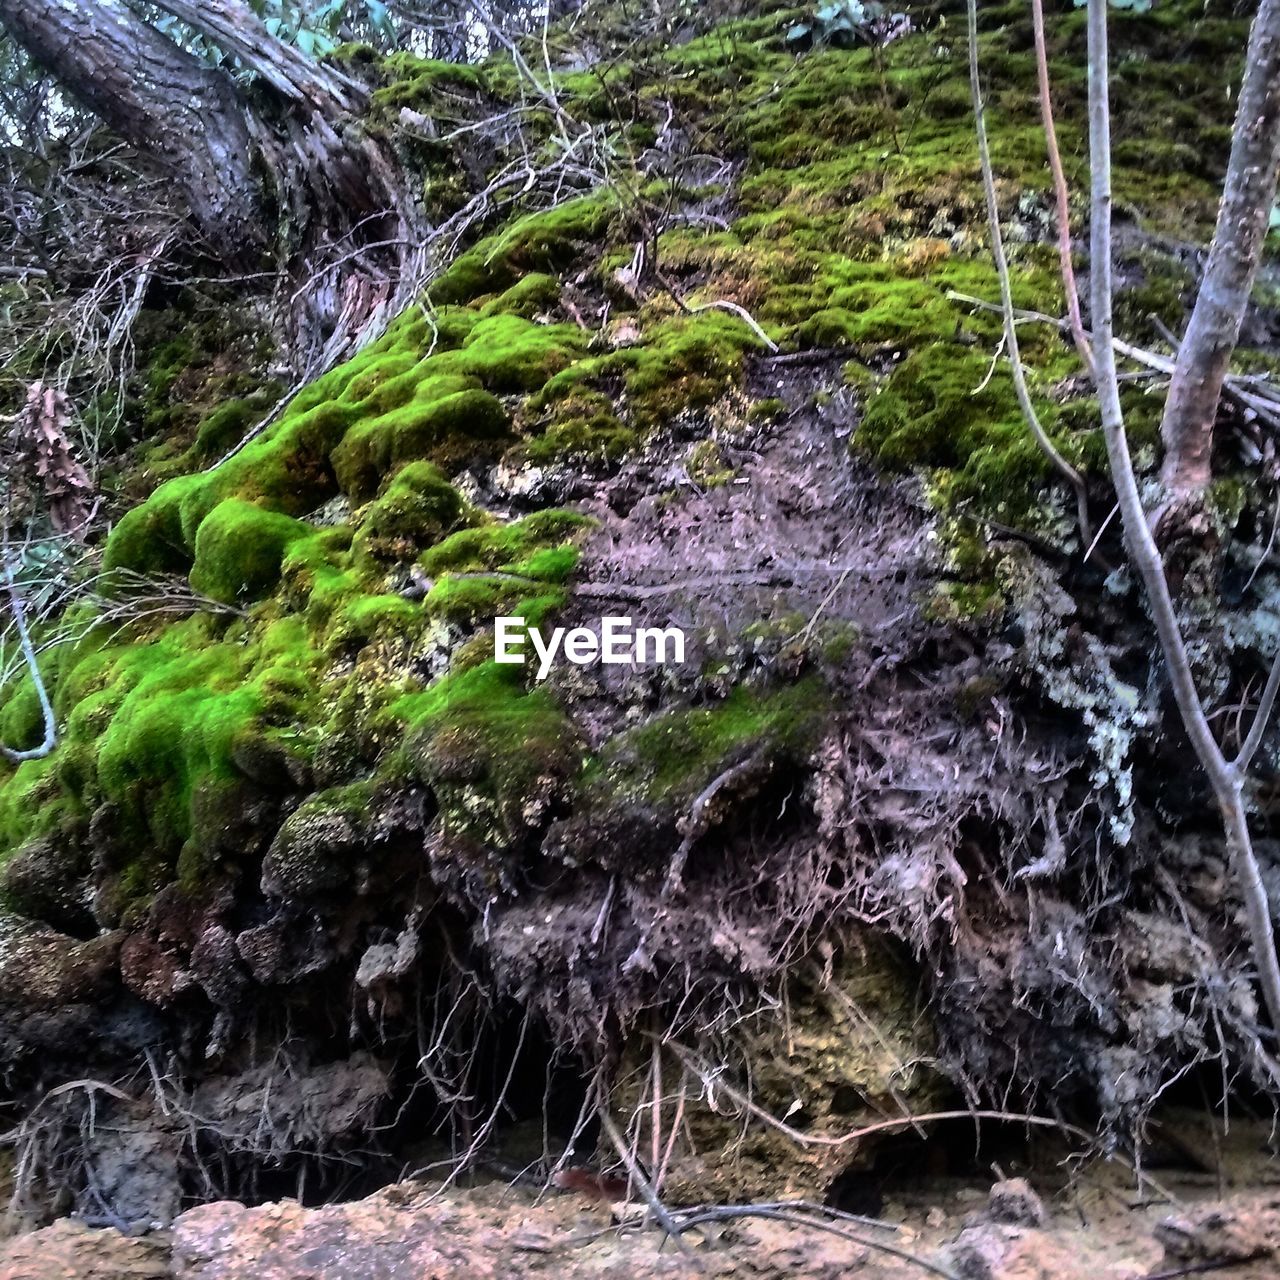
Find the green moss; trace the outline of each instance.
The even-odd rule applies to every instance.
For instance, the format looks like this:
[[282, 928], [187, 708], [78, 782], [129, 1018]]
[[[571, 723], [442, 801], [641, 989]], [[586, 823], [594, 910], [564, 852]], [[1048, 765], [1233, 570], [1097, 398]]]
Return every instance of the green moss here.
[[1216, 478], [1210, 485], [1208, 495], [1208, 506], [1224, 529], [1230, 530], [1236, 526], [1251, 496], [1250, 482], [1238, 475], [1225, 475]]
[[428, 691], [404, 698], [393, 709], [393, 715], [406, 726], [405, 760], [412, 772], [438, 795], [447, 826], [453, 831], [485, 844], [503, 846], [520, 839], [560, 787], [579, 770], [583, 751], [572, 726], [551, 694], [543, 688], [525, 689], [523, 668], [488, 661], [462, 673], [444, 678]]
[[237, 444], [262, 415], [261, 401], [238, 399], [224, 404], [205, 417], [198, 428], [193, 448], [199, 457], [210, 458], [219, 456]]
[[0, 742], [11, 749], [21, 751], [36, 746], [43, 739], [44, 719], [34, 682], [25, 674], [5, 691], [0, 706]]
[[579, 551], [574, 545], [544, 546], [512, 564], [511, 571], [534, 580], [549, 583], [563, 583], [576, 567], [579, 559]]
[[802, 324], [797, 331], [797, 338], [805, 345], [821, 348], [840, 348], [854, 345], [865, 332], [865, 328], [856, 316], [844, 307], [828, 307], [815, 312], [813, 316]]
[[637, 432], [623, 425], [613, 413], [601, 412], [588, 417], [568, 417], [555, 422], [545, 433], [530, 440], [523, 450], [524, 456], [532, 463], [548, 463], [568, 461], [615, 463], [634, 448], [639, 438]]
[[511, 225], [462, 254], [430, 288], [430, 297], [434, 303], [468, 302], [483, 295], [508, 289], [526, 272], [548, 273], [568, 266], [583, 249], [601, 238], [614, 214], [613, 196], [606, 191], [569, 201], [550, 210], [531, 213], [514, 220]]
[[516, 315], [495, 315], [479, 321], [467, 336], [460, 351], [440, 358], [441, 364], [463, 370], [479, 379], [489, 390], [500, 393], [528, 392], [540, 389], [556, 374], [567, 367], [586, 350], [587, 336], [575, 325], [540, 325]]
[[368, 781], [323, 790], [308, 798], [288, 817], [275, 838], [263, 862], [262, 885], [267, 892], [278, 897], [303, 899], [340, 889], [354, 877], [356, 860], [369, 848], [365, 832], [374, 788]]
[[739, 317], [716, 310], [693, 315], [666, 316], [641, 329], [641, 341], [606, 355], [579, 361], [548, 381], [541, 401], [550, 404], [561, 398], [581, 395], [584, 389], [604, 384], [621, 375], [626, 396], [625, 405], [634, 427], [645, 431], [679, 414], [709, 406], [742, 381], [745, 355], [762, 347], [757, 337]]
[[0, 849], [13, 848], [76, 816], [101, 811], [97, 841], [105, 861], [101, 870], [111, 888], [104, 899], [123, 911], [175, 875], [180, 854], [194, 866], [207, 866], [211, 858], [236, 852], [222, 848], [229, 814], [236, 812], [244, 788], [289, 785], [298, 751], [285, 726], [301, 721], [315, 686], [313, 669], [317, 658], [300, 619], [287, 619], [258, 627], [197, 616], [163, 627], [154, 638], [116, 644], [89, 635], [62, 664], [55, 703], [63, 726], [62, 743], [53, 757], [20, 765], [0, 786]]
[[356, 424], [332, 452], [331, 459], [339, 485], [355, 502], [365, 501], [376, 491], [382, 477], [401, 463], [437, 456], [444, 462], [504, 436], [509, 429], [508, 414], [496, 397], [478, 388], [467, 388], [467, 379], [457, 376], [435, 376], [422, 383], [412, 402]]
[[690, 452], [686, 462], [686, 469], [690, 478], [704, 489], [720, 487], [733, 478], [734, 471], [727, 463], [717, 442], [711, 438], [699, 442]]
[[530, 320], [554, 308], [560, 300], [561, 289], [558, 279], [544, 273], [530, 272], [503, 293], [480, 308], [480, 316], [513, 315]]
[[218, 505], [200, 525], [196, 540], [195, 559], [190, 576], [192, 588], [214, 599], [227, 603], [236, 603], [257, 599], [271, 590], [279, 580], [283, 557], [289, 545], [309, 532], [308, 526], [290, 517], [263, 509], [239, 499], [228, 499]]
[[404, 559], [416, 555], [420, 548], [439, 541], [463, 520], [468, 505], [435, 465], [425, 462], [412, 462], [401, 469], [388, 484], [380, 497], [366, 508], [354, 546], [357, 557]]
[[[530, 575], [528, 571], [536, 553], [558, 546], [591, 526], [592, 520], [578, 513], [551, 509], [534, 514], [509, 524], [493, 523], [458, 531], [422, 555], [418, 563], [432, 578], [448, 572], [494, 571]], [[556, 564], [563, 565], [565, 561], [558, 558]]]
[[424, 601], [429, 615], [458, 623], [485, 623], [500, 615], [524, 617], [534, 627], [563, 606], [565, 594], [557, 589], [575, 569], [579, 554], [577, 547], [562, 541], [589, 523], [583, 518], [567, 513], [545, 512], [509, 526], [493, 525], [462, 531], [425, 554], [420, 562], [429, 573], [441, 575]]
[[57, 774], [56, 762], [49, 758], [23, 763], [18, 767], [6, 766], [0, 773], [0, 860], [28, 840], [46, 835], [58, 825], [67, 804]]
[[381, 634], [405, 635], [417, 630], [423, 618], [423, 604], [393, 595], [381, 594], [354, 598], [337, 610], [327, 628], [327, 637], [330, 647], [347, 647], [364, 645]]
[[104, 569], [108, 571], [125, 569], [144, 574], [186, 573], [192, 564], [193, 551], [183, 536], [180, 505], [183, 493], [199, 482], [195, 476], [169, 482], [144, 503], [126, 513], [108, 536], [103, 558]]
[[397, 52], [384, 59], [380, 69], [386, 84], [372, 95], [372, 106], [375, 119], [394, 119], [404, 107], [423, 112], [429, 109], [443, 90], [481, 92], [485, 87], [485, 74], [481, 68], [465, 63], [423, 58], [407, 52]]
[[678, 806], [695, 797], [712, 778], [749, 750], [776, 758], [798, 758], [811, 749], [829, 703], [822, 683], [811, 677], [793, 686], [764, 692], [738, 684], [724, 701], [709, 706], [672, 711], [625, 733], [605, 745], [588, 767], [584, 784], [597, 803], [627, 801]]

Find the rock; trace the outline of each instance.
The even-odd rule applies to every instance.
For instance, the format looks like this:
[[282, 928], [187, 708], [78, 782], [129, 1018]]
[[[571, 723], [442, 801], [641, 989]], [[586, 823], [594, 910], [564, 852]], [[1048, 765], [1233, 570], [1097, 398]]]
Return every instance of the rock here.
[[854, 1274], [879, 1274], [866, 1269], [867, 1251], [855, 1243], [780, 1223], [744, 1222], [716, 1249], [691, 1241], [696, 1256], [683, 1258], [657, 1230], [637, 1230], [621, 1235], [599, 1229], [608, 1221], [608, 1211], [596, 1203], [584, 1210], [578, 1195], [560, 1195], [541, 1200], [503, 1187], [435, 1194], [418, 1183], [391, 1186], [360, 1201], [309, 1209], [290, 1201], [247, 1208], [231, 1201], [205, 1205], [183, 1213], [173, 1228], [173, 1280], [329, 1280], [581, 1280], [713, 1280], [741, 1276], [803, 1276], [807, 1280], [842, 1280]]
[[236, 951], [256, 981], [265, 986], [294, 983], [329, 966], [334, 958], [333, 944], [321, 920], [287, 907], [267, 923], [246, 929], [236, 935]]
[[54, 1009], [78, 1001], [100, 997], [114, 979], [122, 934], [108, 934], [83, 942], [16, 916], [0, 913], [0, 1007], [15, 1006], [25, 1010]]
[[966, 1227], [944, 1253], [950, 1267], [961, 1280], [1084, 1280], [1085, 1275], [1100, 1276], [1096, 1268], [1081, 1269], [1077, 1254], [1048, 1233], [1034, 1228], [1021, 1228], [998, 1223], [985, 1222]]
[[[470, 1280], [513, 1280], [530, 1274], [570, 1275], [563, 1258], [548, 1257], [542, 1235], [523, 1230], [519, 1221], [504, 1225], [499, 1215], [449, 1200], [438, 1204], [399, 1202], [384, 1192], [355, 1203], [309, 1210], [291, 1201], [251, 1208], [227, 1202], [201, 1206], [183, 1215], [174, 1227], [173, 1272], [181, 1280], [238, 1280], [251, 1274], [257, 1280], [311, 1280], [315, 1277], [378, 1277], [382, 1280], [438, 1280], [465, 1275]], [[683, 1277], [692, 1273], [672, 1257], [660, 1270], [645, 1270], [639, 1274]]]
[[112, 1229], [98, 1230], [65, 1218], [48, 1227], [0, 1243], [0, 1280], [116, 1280], [166, 1280], [170, 1275], [167, 1259], [167, 1239], [162, 1236], [132, 1238]]
[[126, 1104], [109, 1109], [102, 1124], [94, 1125], [85, 1142], [89, 1176], [88, 1188], [79, 1195], [79, 1211], [90, 1221], [107, 1206], [113, 1219], [140, 1232], [170, 1225], [179, 1211], [182, 1196], [181, 1167], [183, 1144], [175, 1124], [144, 1104]]
[[192, 973], [211, 1001], [222, 1009], [235, 1009], [245, 997], [249, 986], [248, 976], [240, 959], [235, 937], [226, 927], [218, 923], [212, 923], [203, 930], [192, 949], [190, 963]]
[[125, 986], [148, 1003], [164, 1007], [196, 985], [195, 978], [186, 968], [179, 957], [155, 939], [145, 934], [132, 934], [125, 941], [120, 954], [121, 973]]
[[1242, 1206], [1237, 1208], [1209, 1207], [1164, 1219], [1154, 1228], [1154, 1235], [1165, 1251], [1165, 1258], [1170, 1264], [1186, 1265], [1232, 1263], [1274, 1256], [1280, 1243], [1280, 1207]]
[[96, 931], [90, 905], [90, 894], [85, 882], [88, 860], [85, 851], [69, 840], [59, 840], [46, 836], [26, 843], [8, 858], [0, 875], [0, 881], [7, 900], [13, 908], [58, 929], [81, 935]]
[[333, 798], [337, 793], [331, 792], [310, 797], [286, 820], [269, 849], [262, 866], [261, 885], [264, 895], [283, 898], [306, 898], [338, 889], [348, 881], [353, 861], [363, 849], [363, 838], [351, 814], [335, 806]]
[[197, 1086], [193, 1096], [193, 1109], [200, 1115], [218, 1116], [221, 1139], [234, 1149], [268, 1151], [277, 1158], [301, 1151], [324, 1151], [369, 1131], [380, 1106], [391, 1091], [386, 1067], [368, 1054], [359, 1052], [344, 1060], [313, 1066], [301, 1061], [279, 1061], [231, 1075], [214, 1077]]
[[1025, 1178], [1013, 1178], [998, 1182], [990, 1189], [987, 1214], [991, 1221], [1016, 1226], [1040, 1227], [1045, 1224], [1046, 1214], [1042, 1201]]

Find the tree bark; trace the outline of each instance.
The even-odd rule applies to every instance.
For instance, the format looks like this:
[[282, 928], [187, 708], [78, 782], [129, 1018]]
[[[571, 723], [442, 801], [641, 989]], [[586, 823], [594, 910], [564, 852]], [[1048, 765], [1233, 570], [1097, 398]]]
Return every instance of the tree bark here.
[[335, 69], [311, 60], [295, 48], [272, 36], [262, 20], [241, 0], [154, 0], [159, 7], [205, 36], [267, 82], [285, 99], [300, 104], [308, 104], [330, 117], [352, 110], [368, 96], [365, 88]]
[[254, 144], [234, 83], [223, 71], [207, 67], [131, 12], [120, 0], [0, 0], [0, 25], [71, 94], [128, 141], [153, 158], [183, 187], [193, 216], [219, 257], [240, 264], [254, 259], [264, 246], [258, 184], [253, 170]]
[[1161, 429], [1165, 455], [1161, 479], [1173, 499], [1191, 499], [1204, 492], [1209, 482], [1214, 423], [1231, 354], [1235, 348], [1258, 267], [1275, 194], [1280, 163], [1280, 0], [1262, 0], [1251, 32], [1224, 190], [1203, 280], [1179, 353], [1167, 398]]

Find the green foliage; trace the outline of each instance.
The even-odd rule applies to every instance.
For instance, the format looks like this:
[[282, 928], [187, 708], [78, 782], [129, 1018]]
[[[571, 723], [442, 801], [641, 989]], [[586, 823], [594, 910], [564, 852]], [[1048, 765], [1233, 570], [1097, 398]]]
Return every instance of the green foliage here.
[[786, 33], [787, 44], [793, 48], [804, 49], [818, 43], [841, 49], [851, 48], [860, 43], [875, 43], [884, 39], [888, 23], [895, 20], [905, 24], [905, 14], [890, 15], [886, 6], [876, 0], [837, 0], [817, 7], [810, 19], [794, 24]]

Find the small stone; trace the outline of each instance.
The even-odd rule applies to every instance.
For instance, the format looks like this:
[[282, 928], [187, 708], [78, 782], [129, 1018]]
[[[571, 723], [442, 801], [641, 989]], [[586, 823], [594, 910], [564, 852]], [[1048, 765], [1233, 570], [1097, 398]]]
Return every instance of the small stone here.
[[1018, 1226], [1043, 1227], [1047, 1217], [1042, 1201], [1025, 1178], [1012, 1178], [995, 1183], [990, 1190], [987, 1213], [992, 1221]]

